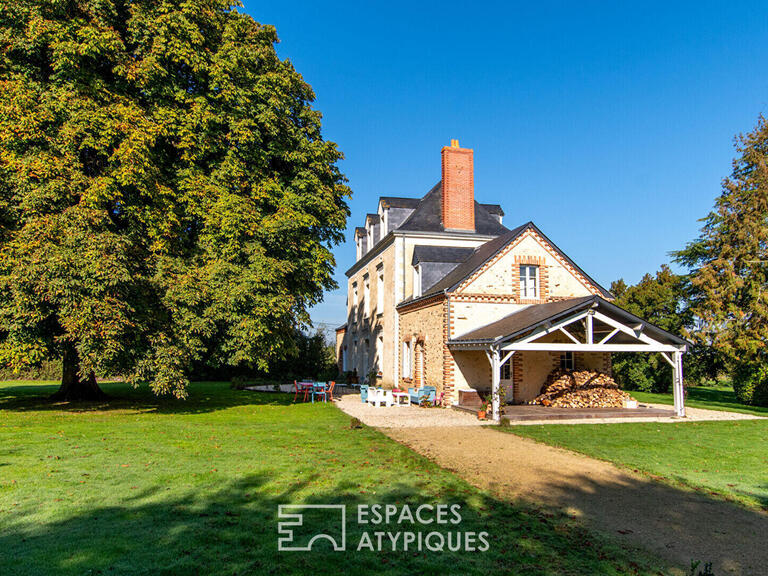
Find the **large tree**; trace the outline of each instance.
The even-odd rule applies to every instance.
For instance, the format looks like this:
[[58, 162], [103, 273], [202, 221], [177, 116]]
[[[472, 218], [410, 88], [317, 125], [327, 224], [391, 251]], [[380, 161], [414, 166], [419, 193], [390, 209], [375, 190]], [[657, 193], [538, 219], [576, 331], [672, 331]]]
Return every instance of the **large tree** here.
[[[673, 273], [669, 266], [663, 265], [655, 275], [645, 274], [638, 284], [628, 287], [622, 278], [612, 283], [611, 292], [616, 298], [617, 305], [663, 329], [676, 334], [683, 334], [693, 323], [684, 295], [684, 279]], [[615, 378], [624, 388], [658, 392], [665, 392], [670, 388], [672, 380], [671, 367], [657, 354], [618, 353], [613, 355], [613, 370]], [[692, 357], [687, 354], [688, 366]]]
[[701, 323], [700, 337], [709, 342], [734, 365], [734, 386], [741, 401], [768, 405], [768, 124], [762, 116], [753, 131], [737, 139], [737, 156], [733, 162], [732, 174], [722, 182], [722, 194], [717, 198], [713, 211], [706, 217], [699, 237], [677, 254], [678, 260], [690, 268], [692, 310]]
[[135, 382], [148, 382], [156, 392], [184, 396], [189, 367], [200, 358], [218, 365], [250, 363], [263, 368], [281, 355], [296, 328], [308, 322], [307, 308], [321, 299], [323, 290], [333, 287], [331, 246], [340, 241], [346, 224], [348, 188], [337, 164], [342, 156], [335, 144], [321, 138], [320, 113], [312, 108], [313, 91], [288, 61], [277, 58], [275, 28], [258, 24], [229, 0], [18, 0], [0, 3], [0, 362], [19, 369], [56, 356], [64, 361], [60, 398], [75, 399], [101, 395], [93, 374], [120, 374]]

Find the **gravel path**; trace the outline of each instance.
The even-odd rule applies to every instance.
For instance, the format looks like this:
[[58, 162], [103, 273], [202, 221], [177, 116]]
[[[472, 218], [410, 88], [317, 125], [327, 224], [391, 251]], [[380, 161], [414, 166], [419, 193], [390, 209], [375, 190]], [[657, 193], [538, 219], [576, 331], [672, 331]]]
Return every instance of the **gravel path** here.
[[[370, 426], [381, 428], [386, 434], [461, 476], [470, 482], [503, 498], [517, 499], [565, 511], [597, 529], [624, 540], [630, 545], [642, 547], [679, 566], [686, 573], [691, 561], [713, 562], [715, 574], [768, 575], [768, 515], [708, 497], [701, 493], [675, 488], [598, 460], [485, 427], [491, 423], [478, 421], [475, 416], [451, 409], [429, 409], [412, 406], [380, 408], [363, 404], [357, 394], [346, 394], [336, 402], [341, 409]], [[753, 415], [688, 407], [685, 420], [666, 418], [598, 419], [522, 422], [517, 424], [585, 424], [647, 421], [673, 423], [713, 420], [756, 419]]]
[[423, 408], [413, 405], [405, 406], [377, 407], [361, 402], [359, 394], [345, 394], [335, 402], [338, 407], [351, 416], [359, 419], [368, 426], [380, 428], [413, 428], [434, 427], [439, 428], [461, 426], [459, 427], [480, 426], [494, 423], [490, 421], [481, 421], [474, 415], [449, 408]]
[[768, 567], [768, 515], [710, 498], [703, 494], [675, 488], [640, 475], [619, 469], [611, 464], [492, 429], [475, 427], [391, 428], [383, 430], [388, 435], [463, 477], [470, 482], [503, 498], [519, 499], [565, 511], [584, 520], [587, 524], [636, 546], [640, 546], [686, 569], [692, 560], [712, 561], [715, 574], [765, 575]]

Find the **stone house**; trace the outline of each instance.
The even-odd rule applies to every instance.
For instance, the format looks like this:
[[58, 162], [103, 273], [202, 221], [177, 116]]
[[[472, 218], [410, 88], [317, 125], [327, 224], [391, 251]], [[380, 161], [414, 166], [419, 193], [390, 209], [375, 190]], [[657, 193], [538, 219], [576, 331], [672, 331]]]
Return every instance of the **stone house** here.
[[455, 140], [441, 151], [442, 179], [421, 198], [380, 197], [376, 213], [367, 214], [364, 226], [355, 229], [357, 261], [346, 273], [348, 280], [347, 322], [335, 332], [339, 371], [357, 373], [361, 381], [374, 381], [385, 387], [434, 385], [447, 403], [460, 403], [463, 393], [486, 393], [502, 385], [508, 402], [524, 403], [538, 394], [548, 375], [556, 368], [585, 368], [606, 373], [611, 372], [611, 351], [661, 352], [674, 367], [675, 381], [682, 385], [681, 355], [687, 343], [610, 304], [612, 296], [573, 261], [531, 221], [510, 229], [503, 224], [504, 211], [498, 204], [481, 204], [474, 200], [473, 150], [461, 148]]

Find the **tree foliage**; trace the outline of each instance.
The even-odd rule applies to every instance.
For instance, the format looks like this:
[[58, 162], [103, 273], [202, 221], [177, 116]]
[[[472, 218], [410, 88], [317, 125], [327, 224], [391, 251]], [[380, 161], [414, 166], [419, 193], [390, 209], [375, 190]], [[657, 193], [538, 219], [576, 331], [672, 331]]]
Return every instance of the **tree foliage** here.
[[768, 404], [768, 379], [761, 368], [768, 360], [768, 126], [762, 116], [753, 131], [736, 139], [738, 156], [734, 159], [732, 174], [723, 181], [721, 194], [716, 201], [713, 211], [706, 217], [699, 237], [676, 254], [676, 258], [691, 269], [691, 309], [702, 324], [698, 339], [708, 342], [737, 368], [734, 372], [734, 383], [737, 394], [743, 402]]
[[59, 356], [74, 366], [77, 381], [94, 374], [123, 374], [133, 382], [148, 381], [156, 392], [183, 396], [190, 366], [202, 358], [221, 366], [251, 363], [264, 369], [289, 347], [296, 328], [308, 322], [307, 310], [333, 285], [331, 246], [340, 241], [346, 222], [348, 189], [337, 165], [342, 156], [334, 143], [323, 140], [319, 113], [312, 108], [313, 91], [288, 61], [277, 58], [275, 28], [258, 24], [227, 0], [20, 0], [0, 4], [0, 363], [19, 369]]
[[[685, 301], [684, 278], [673, 273], [666, 264], [654, 275], [646, 274], [639, 283], [628, 287], [622, 278], [611, 284], [611, 293], [615, 295], [617, 305], [661, 328], [675, 334], [682, 334], [693, 325], [693, 319]], [[657, 392], [667, 392], [671, 386], [672, 374], [670, 365], [658, 354], [618, 353], [613, 355], [613, 373], [617, 381], [623, 388]], [[690, 355], [688, 359], [687, 367], [691, 368]]]

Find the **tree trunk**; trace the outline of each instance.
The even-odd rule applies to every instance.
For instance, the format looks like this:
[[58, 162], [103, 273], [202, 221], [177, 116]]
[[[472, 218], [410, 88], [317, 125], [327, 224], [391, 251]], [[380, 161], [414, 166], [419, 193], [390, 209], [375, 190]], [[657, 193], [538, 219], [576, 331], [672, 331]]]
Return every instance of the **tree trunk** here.
[[62, 380], [60, 388], [51, 397], [52, 400], [63, 401], [106, 400], [107, 396], [99, 387], [94, 373], [90, 372], [86, 379], [81, 379], [79, 375], [79, 355], [73, 344], [67, 344], [64, 349], [62, 361], [63, 368], [62, 373]]

